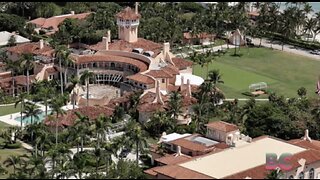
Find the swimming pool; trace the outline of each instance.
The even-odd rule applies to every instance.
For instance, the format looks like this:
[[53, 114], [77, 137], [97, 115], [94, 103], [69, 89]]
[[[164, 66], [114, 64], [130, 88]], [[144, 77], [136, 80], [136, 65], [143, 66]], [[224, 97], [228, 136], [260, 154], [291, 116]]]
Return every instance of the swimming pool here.
[[[38, 116], [39, 116], [39, 119], [36, 119], [34, 116], [33, 119], [33, 123], [38, 122], [42, 122], [45, 118], [45, 111], [41, 112]], [[25, 119], [23, 115], [23, 119], [22, 122], [25, 124], [30, 124], [31, 122], [31, 117], [25, 117]], [[21, 122], [21, 118], [20, 116], [15, 118], [16, 121]], [[48, 111], [48, 116], [51, 112], [52, 111]]]

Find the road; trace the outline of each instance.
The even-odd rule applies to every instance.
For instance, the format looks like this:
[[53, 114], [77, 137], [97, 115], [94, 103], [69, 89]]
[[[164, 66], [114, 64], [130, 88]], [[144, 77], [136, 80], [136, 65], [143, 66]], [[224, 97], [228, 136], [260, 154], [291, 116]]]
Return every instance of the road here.
[[[285, 44], [284, 47], [283, 51], [284, 51], [295, 54], [303, 56], [312, 58], [313, 60], [320, 61], [320, 55], [315, 55], [310, 53], [310, 50], [308, 50], [297, 47], [291, 45]], [[266, 39], [262, 39], [261, 44], [262, 46], [270, 48], [271, 46], [271, 45], [270, 41]], [[274, 42], [273, 41], [272, 46], [273, 49], [282, 50], [282, 47], [281, 43], [277, 42]], [[260, 39], [258, 38], [254, 38], [253, 41], [253, 42], [257, 47], [260, 43]]]

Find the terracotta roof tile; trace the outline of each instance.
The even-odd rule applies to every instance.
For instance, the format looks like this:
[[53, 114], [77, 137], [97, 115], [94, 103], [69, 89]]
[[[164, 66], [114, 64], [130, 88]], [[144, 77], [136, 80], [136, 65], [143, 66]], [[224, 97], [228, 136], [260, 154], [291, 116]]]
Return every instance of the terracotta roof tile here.
[[191, 67], [193, 64], [193, 62], [180, 58], [172, 58], [172, 60], [175, 66], [176, 67], [180, 70], [185, 69], [188, 67]]
[[73, 56], [69, 56], [78, 64], [83, 63], [96, 62], [100, 61], [101, 62], [119, 62], [129, 64], [131, 64], [139, 68], [141, 72], [142, 71], [146, 71], [148, 69], [148, 65], [145, 63], [139, 60], [132, 58], [119, 56], [111, 55], [72, 55]]
[[[109, 50], [118, 50], [132, 52], [133, 49], [136, 48], [141, 48], [145, 51], [152, 51], [155, 53], [151, 56], [153, 57], [157, 56], [161, 51], [162, 47], [162, 45], [149, 40], [144, 39], [142, 38], [138, 38], [138, 41], [136, 42], [131, 43], [124, 40], [116, 40], [111, 43], [109, 43]], [[90, 49], [98, 51], [99, 50], [104, 50], [103, 48], [104, 46], [102, 42], [102, 41], [94, 45], [89, 46]]]
[[155, 82], [151, 77], [138, 73], [130, 76], [125, 77], [128, 79], [142, 83], [147, 84], [154, 84]]
[[238, 130], [238, 127], [236, 125], [232, 124], [222, 121], [216, 121], [206, 124], [207, 127], [219, 130], [225, 132], [229, 132], [233, 131]]
[[170, 78], [174, 77], [165, 71], [160, 69], [161, 70], [150, 70], [150, 71], [145, 74], [147, 74], [155, 78]]
[[179, 74], [179, 69], [175, 67], [174, 66], [169, 64], [169, 65], [166, 66], [161, 68], [161, 70], [165, 71], [166, 72], [171, 75], [175, 75]]
[[165, 175], [166, 176], [176, 179], [214, 179], [211, 177], [198, 172], [188, 169], [178, 165], [167, 165], [165, 166], [161, 166], [153, 169], [156, 173]]
[[298, 139], [295, 139], [287, 141], [291, 144], [295, 145], [308, 149], [320, 150], [320, 141], [316, 140], [312, 140], [312, 142], [306, 141], [308, 140]]
[[37, 25], [39, 27], [44, 28], [48, 29], [46, 28], [52, 27], [54, 31], [58, 31], [59, 30], [58, 28], [59, 24], [63, 22], [64, 20], [68, 18], [75, 19], [83, 19], [87, 17], [87, 16], [91, 14], [90, 12], [88, 13], [75, 14], [73, 15], [71, 14], [67, 15], [55, 16], [48, 18], [38, 18], [30, 21], [27, 23], [32, 23]]
[[116, 17], [121, 18], [125, 20], [135, 20], [141, 18], [141, 15], [140, 14], [136, 14], [134, 10], [133, 11], [130, 7], [126, 7], [125, 9], [116, 14]]
[[40, 49], [40, 42], [30, 42], [32, 43], [27, 43], [19, 44], [15, 46], [9, 47], [8, 46], [7, 51], [19, 54], [27, 53], [31, 53], [35, 55], [42, 55], [46, 56], [53, 57], [54, 51], [55, 50], [51, 47], [45, 44], [44, 45], [43, 49]]
[[50, 74], [58, 72], [58, 69], [55, 67], [49, 67], [51, 68], [47, 68], [46, 71], [46, 72]]
[[156, 159], [154, 160], [156, 161], [166, 165], [172, 165], [185, 162], [186, 161], [191, 159], [193, 157], [189, 156], [183, 154], [179, 156], [176, 156], [176, 153], [174, 154], [167, 155]]
[[[84, 116], [88, 116], [90, 120], [94, 120], [100, 116], [102, 114], [104, 114], [106, 116], [111, 116], [113, 113], [113, 109], [107, 107], [97, 106], [86, 106], [75, 109], [67, 111], [63, 116], [61, 116], [58, 118], [59, 126], [70, 126], [74, 125], [76, 119], [78, 119], [77, 114], [76, 116], [75, 112], [79, 112], [80, 114]], [[48, 116], [44, 121], [46, 125], [51, 126], [55, 126], [55, 122], [50, 122], [48, 118]]]
[[198, 134], [194, 134], [189, 136], [181, 138], [171, 141], [170, 142], [170, 143], [193, 151], [206, 153], [212, 151], [215, 147], [213, 145], [208, 147], [204, 145], [197, 143], [187, 139], [185, 138], [194, 137], [200, 137], [202, 136]]

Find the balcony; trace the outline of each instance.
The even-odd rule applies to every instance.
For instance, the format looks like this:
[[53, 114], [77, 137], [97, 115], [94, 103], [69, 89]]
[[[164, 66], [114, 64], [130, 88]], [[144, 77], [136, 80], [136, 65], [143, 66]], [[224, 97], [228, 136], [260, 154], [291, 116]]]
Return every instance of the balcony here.
[[117, 25], [122, 26], [138, 26], [139, 24], [139, 20], [133, 21], [123, 21], [117, 20]]

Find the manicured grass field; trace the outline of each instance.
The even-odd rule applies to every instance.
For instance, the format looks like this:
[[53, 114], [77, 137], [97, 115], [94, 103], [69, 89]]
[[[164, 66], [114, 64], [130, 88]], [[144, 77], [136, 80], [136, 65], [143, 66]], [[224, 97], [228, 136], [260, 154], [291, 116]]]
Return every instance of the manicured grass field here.
[[[316, 97], [315, 91], [316, 87], [316, 83], [320, 74], [320, 62], [306, 57], [281, 51], [268, 49], [268, 48], [249, 48], [249, 52], [247, 48], [242, 48], [240, 49], [242, 56], [238, 57], [232, 56], [235, 50], [230, 48], [229, 52], [213, 61], [209, 66], [209, 69], [219, 69], [225, 84], [219, 85], [219, 86], [225, 93], [227, 98], [249, 98], [241, 93], [249, 91], [248, 86], [253, 83], [264, 82], [268, 83], [269, 90], [273, 91], [286, 97], [293, 97], [297, 96], [297, 90], [301, 87], [305, 87], [307, 90], [307, 95], [310, 97]], [[206, 77], [206, 65], [202, 68], [198, 65], [194, 65], [194, 74], [204, 77]], [[268, 96], [264, 95], [256, 98], [265, 98]]]
[[0, 131], [5, 128], [12, 126], [8, 124], [0, 121]]
[[20, 107], [19, 103], [16, 109], [14, 106], [15, 105], [5, 106], [0, 106], [0, 116], [1, 116], [14, 113], [19, 112], [20, 112]]
[[[28, 154], [28, 151], [23, 148], [18, 148], [20, 149], [0, 149], [1, 158], [0, 161], [2, 164], [9, 156], [14, 155], [19, 155]], [[0, 179], [5, 179], [9, 177], [9, 174], [13, 173], [13, 168], [12, 166], [8, 167], [3, 166], [8, 172], [8, 174], [0, 174]]]

